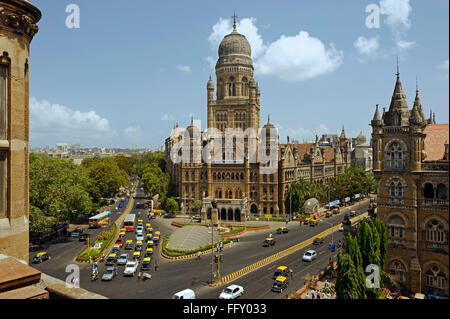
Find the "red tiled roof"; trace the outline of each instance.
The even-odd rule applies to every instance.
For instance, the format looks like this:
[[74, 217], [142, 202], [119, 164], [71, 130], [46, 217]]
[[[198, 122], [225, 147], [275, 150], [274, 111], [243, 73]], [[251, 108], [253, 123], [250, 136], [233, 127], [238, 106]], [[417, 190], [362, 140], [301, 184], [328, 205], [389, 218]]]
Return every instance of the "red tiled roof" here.
[[442, 160], [444, 156], [445, 148], [444, 143], [449, 141], [449, 124], [431, 124], [426, 127], [425, 131], [426, 136], [425, 141], [425, 150], [427, 154], [426, 161], [431, 161]]

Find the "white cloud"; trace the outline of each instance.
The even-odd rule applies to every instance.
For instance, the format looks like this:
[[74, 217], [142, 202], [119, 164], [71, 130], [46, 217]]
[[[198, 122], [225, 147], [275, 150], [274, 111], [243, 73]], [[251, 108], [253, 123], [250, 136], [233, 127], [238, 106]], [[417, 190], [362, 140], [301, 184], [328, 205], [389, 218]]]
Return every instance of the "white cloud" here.
[[329, 133], [329, 129], [325, 124], [321, 124], [316, 128], [310, 129], [301, 127], [295, 128], [279, 129], [280, 133], [279, 135], [283, 138], [285, 136], [289, 136], [291, 140], [292, 139], [297, 140], [300, 142], [307, 141], [314, 141], [316, 135], [320, 138], [322, 134], [327, 134]]
[[165, 114], [159, 119], [162, 120], [167, 121], [171, 121], [175, 120], [175, 117], [171, 115], [167, 114]]
[[125, 136], [135, 138], [140, 137], [142, 136], [142, 132], [140, 127], [138, 127], [130, 126], [125, 129], [124, 128], [124, 132]]
[[445, 71], [444, 77], [445, 79], [449, 79], [449, 61], [448, 59], [446, 60], [438, 66], [438, 68], [444, 71]]
[[191, 70], [190, 66], [181, 65], [177, 65], [176, 68], [180, 71], [187, 73], [191, 72]]
[[[271, 43], [264, 43], [262, 36], [258, 33], [258, 29], [255, 24], [257, 19], [251, 18], [245, 18], [240, 21], [237, 27], [238, 32], [245, 35], [251, 46], [252, 50], [252, 58], [254, 62], [256, 73], [268, 75], [274, 75], [286, 81], [297, 81], [304, 80], [331, 72], [335, 70], [342, 64], [343, 58], [343, 51], [337, 51], [332, 42], [328, 48], [317, 38], [311, 37], [308, 32], [300, 31], [296, 36], [287, 36], [283, 35], [277, 40]], [[232, 31], [231, 19], [221, 19], [213, 26], [213, 30], [208, 39], [213, 50], [217, 49], [224, 36], [228, 34]], [[214, 58], [209, 57], [206, 59], [211, 63]]]
[[412, 11], [412, 8], [409, 0], [380, 0], [380, 13], [387, 16], [385, 23], [391, 28], [393, 32], [399, 36], [411, 27], [411, 21], [409, 17]]
[[360, 35], [354, 43], [354, 47], [355, 47], [359, 56], [364, 59], [365, 58], [374, 58], [378, 56], [379, 42], [379, 38], [378, 36], [371, 38], [366, 38]]
[[407, 41], [401, 40], [397, 42], [397, 47], [402, 50], [406, 50], [412, 48], [416, 43], [413, 41]]
[[81, 144], [111, 142], [119, 134], [110, 127], [108, 119], [102, 117], [93, 110], [86, 112], [82, 112], [77, 110], [73, 110], [69, 107], [57, 104], [53, 104], [45, 100], [39, 101], [35, 98], [31, 96], [30, 103], [30, 130], [31, 144], [51, 145], [57, 141], [66, 141], [72, 143], [83, 143]]

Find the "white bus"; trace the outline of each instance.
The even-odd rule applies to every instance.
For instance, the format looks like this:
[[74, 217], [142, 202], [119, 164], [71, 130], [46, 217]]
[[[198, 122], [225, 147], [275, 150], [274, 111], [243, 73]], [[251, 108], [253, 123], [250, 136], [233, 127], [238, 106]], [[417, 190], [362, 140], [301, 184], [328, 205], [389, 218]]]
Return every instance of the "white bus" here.
[[98, 228], [105, 224], [108, 224], [110, 219], [109, 214], [109, 212], [105, 212], [107, 211], [104, 212], [89, 218], [89, 228]]
[[124, 220], [123, 227], [127, 230], [125, 231], [130, 232], [134, 231], [135, 227], [136, 214], [129, 214], [127, 215], [126, 215]]

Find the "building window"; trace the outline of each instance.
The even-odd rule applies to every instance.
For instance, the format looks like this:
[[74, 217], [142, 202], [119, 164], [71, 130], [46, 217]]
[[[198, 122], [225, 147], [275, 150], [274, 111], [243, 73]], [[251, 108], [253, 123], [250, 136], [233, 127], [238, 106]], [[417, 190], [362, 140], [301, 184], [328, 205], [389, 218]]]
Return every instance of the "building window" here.
[[391, 146], [391, 147], [387, 153], [386, 160], [387, 158], [387, 164], [388, 168], [395, 169], [401, 169], [406, 167], [406, 162], [404, 154], [405, 154], [405, 150], [403, 150], [401, 146], [396, 143], [395, 144]]
[[445, 289], [447, 284], [447, 279], [445, 274], [440, 268], [438, 265], [434, 265], [424, 273], [426, 285], [427, 288], [438, 289]]
[[423, 239], [429, 242], [432, 242], [440, 244], [445, 244], [447, 241], [447, 232], [442, 224], [437, 221], [438, 220], [433, 219], [426, 224]]
[[0, 64], [0, 141], [1, 139], [5, 140], [8, 139], [7, 131], [8, 123], [8, 66], [6, 65]]
[[0, 218], [2, 218], [6, 217], [7, 209], [7, 152], [5, 151], [0, 151]]
[[424, 198], [429, 199], [433, 199], [434, 197], [434, 189], [433, 184], [429, 183], [426, 183], [424, 186]]

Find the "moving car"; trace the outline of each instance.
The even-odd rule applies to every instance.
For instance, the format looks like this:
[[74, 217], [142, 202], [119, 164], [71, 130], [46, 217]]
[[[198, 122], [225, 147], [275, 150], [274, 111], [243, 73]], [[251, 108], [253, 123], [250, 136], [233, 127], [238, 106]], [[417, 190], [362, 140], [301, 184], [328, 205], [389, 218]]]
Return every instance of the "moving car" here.
[[145, 253], [145, 257], [149, 257], [153, 256], [153, 248], [147, 248]]
[[133, 247], [133, 241], [131, 240], [127, 240], [125, 243], [125, 249], [127, 250], [131, 250]]
[[263, 243], [263, 246], [266, 247], [272, 246], [276, 244], [276, 240], [273, 238], [266, 238]]
[[146, 240], [149, 241], [153, 239], [153, 235], [151, 233], [147, 233], [146, 236]]
[[323, 243], [324, 241], [323, 236], [316, 236], [318, 237], [314, 238], [313, 243], [315, 245], [319, 245]]
[[135, 251], [133, 254], [133, 259], [135, 260], [139, 260], [141, 255], [140, 251]]
[[87, 241], [90, 236], [89, 234], [85, 233], [81, 233], [78, 238], [80, 238], [77, 240], [82, 241]]
[[153, 238], [154, 245], [155, 244], [159, 244], [160, 239], [158, 235], [157, 237], [156, 234]]
[[136, 237], [136, 241], [142, 241], [140, 242], [144, 241], [144, 237], [143, 233], [139, 233], [141, 234], [137, 234]]
[[120, 245], [116, 244], [115, 244], [112, 249], [111, 252], [112, 253], [119, 254], [120, 252]]
[[317, 258], [317, 252], [314, 250], [309, 250], [305, 252], [302, 258], [303, 261], [310, 261], [308, 262], [312, 261]]
[[102, 277], [102, 280], [105, 281], [111, 281], [118, 273], [118, 272], [116, 267], [107, 267]]
[[311, 218], [305, 218], [304, 222], [302, 222], [306, 225], [310, 223]]
[[117, 255], [114, 253], [110, 254], [109, 254], [105, 262], [106, 265], [112, 265], [116, 262], [117, 258]]
[[195, 299], [195, 294], [193, 290], [189, 289], [186, 289], [184, 290], [174, 294], [172, 298], [173, 299]]
[[282, 276], [278, 276], [272, 286], [272, 291], [278, 292], [280, 293], [285, 289], [287, 288], [289, 282], [288, 281], [287, 277]]
[[337, 208], [335, 209], [333, 209], [333, 214], [339, 214], [340, 212], [341, 211]]
[[327, 218], [332, 216], [334, 214], [330, 211], [327, 211], [325, 218], [326, 217]]
[[354, 210], [350, 212], [349, 215], [351, 217], [355, 217], [356, 215], [356, 210], [355, 212]]
[[137, 251], [141, 251], [143, 248], [143, 242], [141, 241], [137, 241], [135, 246], [135, 250]]
[[44, 252], [40, 252], [36, 254], [36, 255], [33, 259], [33, 263], [42, 263], [43, 261], [51, 259], [51, 258], [48, 253]]
[[337, 229], [341, 232], [345, 231], [344, 230], [344, 227], [342, 226], [341, 226]]
[[284, 227], [280, 227], [277, 231], [278, 234], [287, 233], [288, 233], [288, 228], [283, 226]]
[[154, 246], [154, 242], [151, 240], [152, 241], [147, 241], [147, 248], [150, 248]]
[[310, 226], [314, 227], [317, 226], [318, 223], [317, 219], [311, 219], [310, 224]]
[[244, 293], [244, 288], [241, 286], [235, 285], [231, 285], [222, 291], [223, 292], [219, 295], [219, 299], [235, 299], [239, 297]]
[[144, 258], [142, 263], [141, 270], [150, 270], [151, 268], [151, 264], [150, 266], [151, 261], [151, 257], [148, 257]]
[[128, 257], [130, 256], [126, 253], [122, 253], [124, 254], [121, 254], [117, 260], [116, 264], [119, 265], [125, 265], [128, 261]]
[[287, 277], [289, 270], [286, 266], [281, 266], [277, 268], [273, 276], [272, 275], [272, 279], [275, 279], [279, 277], [280, 276]]
[[137, 269], [138, 265], [138, 261], [128, 261], [125, 266], [124, 275], [125, 276], [134, 276], [135, 273]]

